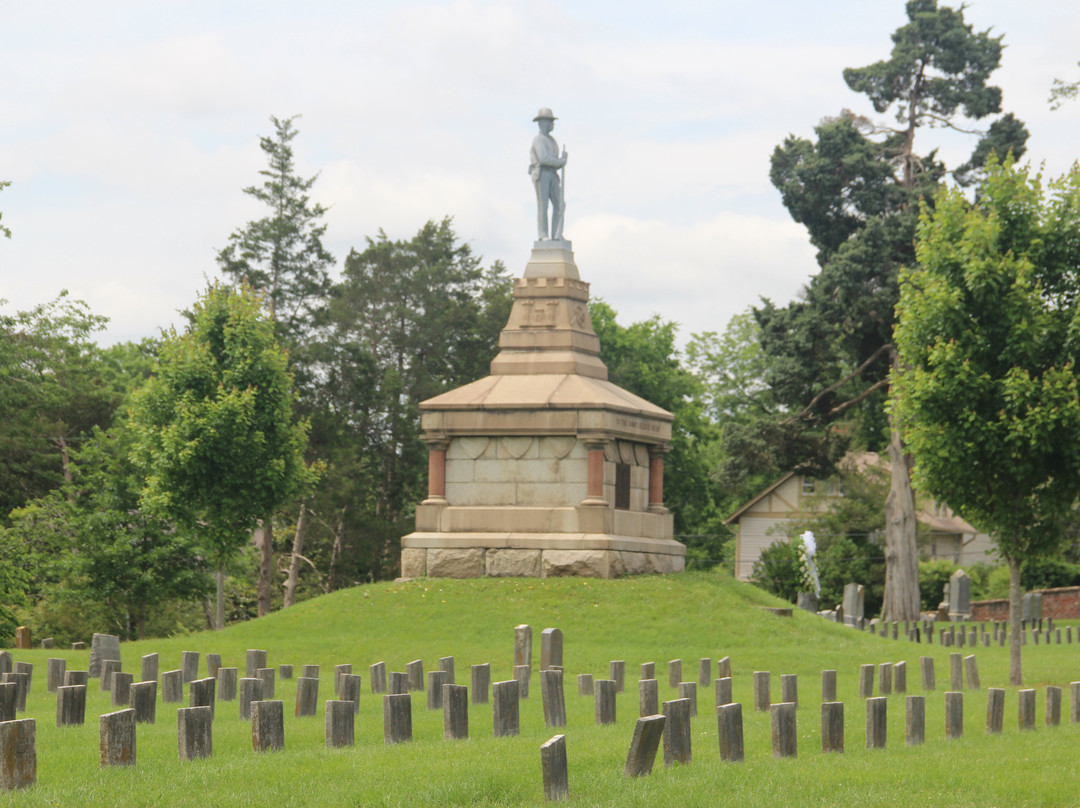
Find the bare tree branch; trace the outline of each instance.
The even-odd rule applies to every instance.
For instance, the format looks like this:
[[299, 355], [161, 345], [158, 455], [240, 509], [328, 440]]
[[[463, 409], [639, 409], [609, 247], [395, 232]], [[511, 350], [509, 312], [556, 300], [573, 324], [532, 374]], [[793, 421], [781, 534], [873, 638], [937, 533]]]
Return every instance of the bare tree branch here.
[[[886, 343], [878, 349], [857, 368], [851, 373], [823, 390], [813, 398], [809, 404], [800, 412], [780, 422], [780, 426], [786, 426], [808, 415], [822, 398], [834, 391], [853, 379], [859, 376], [883, 353], [893, 348], [892, 343]], [[840, 410], [835, 409], [829, 413], [833, 414], [864, 398], [871, 391], [866, 391], [848, 404], [842, 405]], [[871, 390], [876, 389], [879, 385], [874, 385]]]

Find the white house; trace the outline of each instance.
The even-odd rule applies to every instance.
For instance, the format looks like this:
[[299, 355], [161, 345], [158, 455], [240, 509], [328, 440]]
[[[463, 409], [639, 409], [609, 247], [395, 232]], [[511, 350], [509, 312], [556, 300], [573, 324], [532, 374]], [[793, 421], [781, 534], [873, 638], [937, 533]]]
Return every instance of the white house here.
[[[742, 581], [752, 578], [753, 567], [763, 550], [775, 542], [791, 540], [796, 522], [810, 518], [843, 494], [838, 478], [819, 480], [789, 472], [741, 506], [724, 522], [736, 529], [735, 576]], [[930, 528], [929, 537], [922, 541], [921, 554], [925, 558], [942, 559], [963, 564], [992, 560], [993, 543], [989, 536], [958, 517], [946, 506], [930, 501], [917, 501], [917, 519]], [[850, 456], [849, 461], [857, 470], [873, 466], [889, 471], [888, 460], [870, 452]]]

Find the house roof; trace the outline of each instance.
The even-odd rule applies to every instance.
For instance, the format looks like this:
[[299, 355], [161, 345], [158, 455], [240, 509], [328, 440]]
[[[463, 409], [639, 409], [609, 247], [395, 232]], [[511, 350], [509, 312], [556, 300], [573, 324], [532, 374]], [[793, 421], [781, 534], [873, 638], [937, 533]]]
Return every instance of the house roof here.
[[727, 526], [732, 523], [742, 516], [742, 514], [755, 505], [789, 479], [795, 476], [794, 472], [787, 472], [773, 483], [744, 504], [722, 523]]
[[[939, 515], [917, 507], [916, 519], [936, 532], [945, 533], [965, 533], [974, 534], [978, 532], [975, 527], [950, 511], [948, 516]], [[840, 464], [860, 474], [870, 467], [876, 467], [888, 472], [892, 468], [887, 458], [873, 452], [848, 453], [842, 460]], [[788, 480], [797, 475], [793, 472], [787, 472], [741, 506], [722, 523], [727, 526], [738, 521], [742, 515]]]

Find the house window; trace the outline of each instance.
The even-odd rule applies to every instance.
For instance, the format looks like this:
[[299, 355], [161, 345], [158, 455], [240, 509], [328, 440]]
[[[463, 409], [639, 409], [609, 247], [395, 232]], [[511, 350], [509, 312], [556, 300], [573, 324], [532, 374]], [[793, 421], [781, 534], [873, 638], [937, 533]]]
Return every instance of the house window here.
[[812, 478], [806, 477], [802, 477], [802, 493], [809, 495], [816, 493], [816, 485], [817, 481]]
[[615, 486], [615, 509], [630, 510], [630, 490], [631, 470], [628, 464], [620, 463], [616, 463]]

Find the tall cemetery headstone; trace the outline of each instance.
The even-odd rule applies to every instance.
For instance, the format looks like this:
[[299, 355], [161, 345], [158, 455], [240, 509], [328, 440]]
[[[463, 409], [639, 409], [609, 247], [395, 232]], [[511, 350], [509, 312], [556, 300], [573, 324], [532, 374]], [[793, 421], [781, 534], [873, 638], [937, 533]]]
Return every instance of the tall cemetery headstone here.
[[217, 677], [217, 699], [223, 701], [234, 701], [237, 697], [238, 669], [234, 667], [219, 667]]
[[738, 703], [729, 703], [717, 707], [717, 715], [719, 750], [720, 760], [730, 762], [741, 762], [744, 758], [744, 746], [742, 716], [742, 705]]
[[119, 662], [121, 658], [119, 636], [95, 633], [92, 638], [90, 651], [89, 674], [92, 678], [101, 676], [103, 661], [108, 660], [115, 660]]
[[556, 667], [561, 668], [563, 664], [563, 632], [557, 628], [544, 628], [541, 633], [541, 670], [546, 670]]
[[514, 667], [525, 665], [531, 666], [532, 662], [532, 630], [530, 625], [526, 624], [521, 624], [515, 627], [513, 663]]
[[656, 679], [639, 679], [639, 715], [643, 717], [648, 716], [659, 714], [659, 700], [658, 683]]
[[865, 595], [863, 586], [855, 583], [849, 583], [844, 587], [843, 603], [844, 623], [850, 626], [860, 626], [864, 617], [864, 599]]
[[130, 704], [135, 714], [135, 723], [145, 723], [154, 724], [156, 717], [156, 706], [157, 680], [134, 683], [130, 686]]
[[949, 619], [954, 620], [962, 620], [970, 615], [970, 590], [971, 582], [969, 577], [963, 569], [958, 569], [950, 577], [948, 587]]
[[442, 688], [444, 740], [468, 739], [468, 687], [447, 683]]
[[489, 702], [490, 682], [490, 663], [474, 664], [471, 668], [472, 704], [485, 704]]

